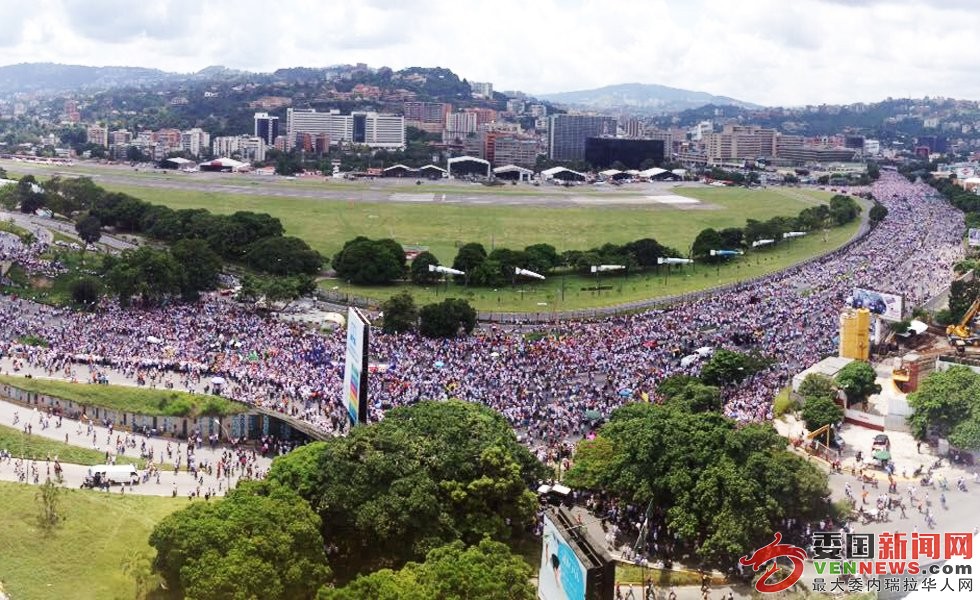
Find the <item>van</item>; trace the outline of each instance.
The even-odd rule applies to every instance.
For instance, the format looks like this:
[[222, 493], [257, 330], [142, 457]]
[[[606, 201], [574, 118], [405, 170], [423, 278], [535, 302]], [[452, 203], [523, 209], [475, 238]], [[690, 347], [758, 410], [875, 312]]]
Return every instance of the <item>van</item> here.
[[107, 481], [111, 484], [138, 483], [140, 479], [139, 473], [135, 466], [131, 464], [122, 464], [120, 465], [98, 465], [89, 467], [87, 475], [87, 480], [93, 481]]

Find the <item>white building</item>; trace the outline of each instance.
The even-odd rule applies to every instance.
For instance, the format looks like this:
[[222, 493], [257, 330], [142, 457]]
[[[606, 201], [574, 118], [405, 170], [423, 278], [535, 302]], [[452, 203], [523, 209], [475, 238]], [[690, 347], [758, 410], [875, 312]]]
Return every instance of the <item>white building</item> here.
[[471, 93], [475, 96], [485, 98], [493, 98], [493, 87], [492, 83], [486, 82], [470, 82]]
[[864, 153], [867, 155], [879, 155], [881, 150], [880, 146], [880, 142], [877, 140], [865, 139], [864, 144]]
[[199, 128], [192, 128], [181, 133], [181, 149], [196, 157], [201, 156], [206, 149], [210, 146], [210, 135], [206, 132]]
[[108, 148], [108, 128], [97, 125], [92, 125], [86, 129], [88, 143], [97, 144]]
[[446, 115], [446, 133], [449, 138], [458, 137], [462, 138], [477, 131], [477, 114], [473, 112], [458, 112], [454, 113], [450, 113]]
[[291, 147], [296, 144], [298, 135], [303, 134], [315, 135], [328, 134], [331, 146], [346, 143], [376, 148], [399, 149], [405, 147], [405, 121], [403, 115], [384, 114], [373, 112], [354, 112], [349, 115], [343, 115], [335, 110], [325, 113], [318, 112], [313, 109], [287, 109], [287, 142]]
[[215, 137], [212, 142], [212, 152], [216, 157], [227, 158], [233, 158], [238, 157], [242, 160], [253, 162], [261, 162], [265, 161], [266, 147], [265, 141], [259, 136], [240, 135], [242, 136], [223, 136]]

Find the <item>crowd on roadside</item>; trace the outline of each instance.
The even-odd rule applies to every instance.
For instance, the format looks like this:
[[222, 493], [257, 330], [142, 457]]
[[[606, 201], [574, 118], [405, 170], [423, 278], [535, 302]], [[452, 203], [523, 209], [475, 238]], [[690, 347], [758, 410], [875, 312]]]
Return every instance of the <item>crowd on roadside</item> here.
[[[477, 330], [472, 336], [452, 340], [428, 339], [415, 334], [371, 335], [371, 362], [387, 366], [370, 374], [370, 419], [378, 419], [389, 408], [427, 399], [456, 397], [485, 404], [499, 411], [536, 447], [550, 448], [588, 433], [596, 415], [604, 416], [625, 402], [653, 396], [658, 381], [677, 373], [698, 374], [699, 364], [681, 365], [680, 357], [699, 347], [756, 350], [774, 359], [772, 366], [724, 392], [725, 414], [743, 422], [771, 419], [773, 398], [794, 374], [835, 351], [839, 314], [856, 286], [903, 295], [907, 306], [919, 306], [950, 283], [951, 265], [962, 256], [963, 215], [925, 186], [887, 172], [868, 189], [890, 211], [886, 219], [862, 239], [819, 260], [728, 291], [665, 309], [553, 326], [534, 340], [517, 331], [492, 326]], [[107, 301], [94, 313], [63, 311], [9, 298], [0, 298], [0, 316], [5, 324], [0, 341], [0, 355], [16, 355], [19, 364], [45, 370], [49, 375], [92, 382], [111, 369], [148, 385], [211, 392], [213, 377], [225, 378], [220, 394], [289, 414], [330, 432], [343, 433], [348, 423], [341, 402], [345, 331], [323, 334], [251, 311], [214, 294], [195, 304], [172, 304], [159, 309], [126, 309]], [[28, 335], [45, 340], [48, 347], [18, 345], [18, 338]]]

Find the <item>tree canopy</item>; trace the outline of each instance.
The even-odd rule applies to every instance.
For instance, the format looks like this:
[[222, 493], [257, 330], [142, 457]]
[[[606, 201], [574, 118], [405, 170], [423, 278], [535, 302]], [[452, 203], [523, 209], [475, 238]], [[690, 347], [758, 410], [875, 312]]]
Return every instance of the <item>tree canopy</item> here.
[[506, 545], [485, 539], [477, 545], [465, 548], [461, 541], [431, 550], [422, 564], [411, 562], [398, 571], [383, 569], [358, 578], [342, 588], [324, 588], [316, 600], [454, 600], [458, 599], [505, 600], [534, 600], [537, 596], [535, 588], [531, 582], [532, 570], [521, 557], [512, 554]]
[[954, 447], [970, 450], [980, 450], [980, 375], [963, 366], [956, 366], [944, 371], [934, 372], [924, 379], [917, 390], [908, 396], [908, 404], [914, 410], [908, 421], [914, 436], [922, 440], [931, 434], [947, 438]]
[[814, 396], [805, 397], [800, 413], [805, 423], [808, 430], [814, 431], [826, 425], [833, 425], [838, 423], [844, 418], [844, 412], [842, 408], [835, 403], [833, 399], [823, 395], [816, 395]]
[[701, 370], [700, 378], [708, 385], [721, 386], [736, 384], [755, 373], [768, 367], [772, 360], [764, 357], [757, 352], [744, 353], [723, 349], [717, 349]]
[[413, 297], [405, 290], [394, 295], [382, 304], [382, 311], [384, 315], [382, 327], [382, 331], [386, 333], [400, 333], [415, 330], [419, 316], [419, 312]]
[[387, 284], [404, 276], [405, 272], [405, 258], [404, 251], [400, 244], [391, 239], [373, 240], [361, 236], [346, 242], [344, 246], [333, 258], [332, 265], [338, 276], [355, 284], [372, 285]]
[[869, 395], [881, 392], [881, 386], [875, 383], [876, 375], [874, 368], [870, 364], [859, 361], [855, 361], [846, 365], [835, 377], [835, 381], [841, 390], [845, 392], [849, 403], [864, 402]]
[[634, 403], [614, 411], [595, 439], [581, 442], [565, 481], [574, 487], [606, 491], [632, 503], [644, 505], [653, 500], [655, 522], [665, 525], [669, 537], [677, 536], [677, 547], [668, 561], [689, 553], [708, 566], [728, 568], [738, 557], [771, 541], [772, 531], [779, 530], [785, 518], [812, 519], [826, 516], [828, 490], [826, 475], [810, 464], [786, 450], [786, 441], [768, 423], [742, 426], [716, 412], [692, 413], [681, 405]]
[[210, 502], [196, 502], [158, 522], [148, 540], [157, 552], [153, 566], [166, 582], [168, 589], [184, 597], [222, 599], [256, 598], [289, 600], [315, 597], [317, 590], [331, 578], [320, 530], [321, 520], [305, 501], [293, 491], [270, 483], [247, 482], [241, 484], [223, 499]]
[[433, 548], [459, 540], [474, 545], [487, 536], [500, 542], [523, 537], [535, 516], [537, 501], [529, 487], [543, 475], [540, 463], [517, 440], [505, 418], [483, 406], [457, 401], [425, 402], [389, 411], [381, 422], [354, 428], [348, 437], [310, 444], [274, 461], [268, 479], [297, 491], [320, 512], [324, 537], [340, 548], [331, 562], [340, 571], [350, 575], [380, 567], [396, 567], [410, 560], [421, 560]]
[[439, 303], [434, 303], [424, 306], [419, 313], [420, 321], [420, 331], [424, 336], [434, 338], [456, 338], [461, 330], [467, 335], [475, 328], [477, 317], [476, 310], [465, 300], [453, 298], [448, 298]]

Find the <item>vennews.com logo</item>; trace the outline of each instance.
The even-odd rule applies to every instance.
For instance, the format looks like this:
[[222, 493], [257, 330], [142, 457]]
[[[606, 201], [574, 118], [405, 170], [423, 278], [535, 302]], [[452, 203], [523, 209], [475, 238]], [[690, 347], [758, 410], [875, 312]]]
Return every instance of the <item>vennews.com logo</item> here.
[[[817, 576], [813, 578], [813, 590], [819, 592], [912, 591], [916, 589], [973, 592], [972, 565], [936, 564], [954, 559], [972, 560], [973, 535], [968, 533], [883, 533], [878, 535], [866, 533], [814, 532], [812, 538], [813, 567]], [[807, 551], [793, 544], [782, 544], [782, 535], [776, 532], [773, 542], [740, 559], [739, 563], [758, 571], [768, 563], [768, 568], [755, 584], [757, 591], [765, 593], [784, 591], [798, 582], [804, 574]], [[776, 563], [781, 557], [792, 566], [788, 576], [774, 580], [781, 567]], [[828, 584], [827, 575], [836, 578]]]

